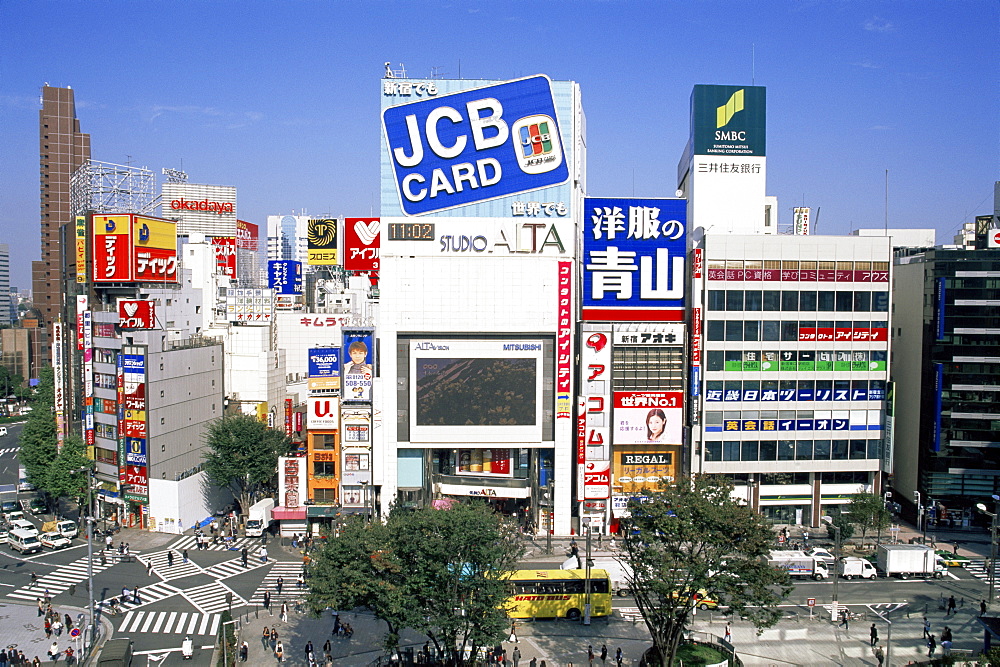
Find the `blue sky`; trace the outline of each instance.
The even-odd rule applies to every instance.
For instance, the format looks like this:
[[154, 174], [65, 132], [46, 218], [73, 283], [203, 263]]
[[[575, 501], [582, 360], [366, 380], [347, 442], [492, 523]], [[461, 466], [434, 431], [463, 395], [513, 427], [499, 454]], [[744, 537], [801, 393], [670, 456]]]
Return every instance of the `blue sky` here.
[[378, 213], [379, 99], [383, 62], [403, 63], [410, 77], [425, 78], [435, 70], [445, 78], [506, 79], [539, 73], [580, 82], [587, 119], [589, 195], [596, 196], [672, 196], [676, 185], [676, 166], [687, 139], [690, 92], [698, 84], [766, 85], [768, 100], [768, 193], [779, 197], [781, 224], [789, 224], [793, 205], [820, 207], [819, 233], [834, 234], [885, 224], [885, 169], [889, 170], [888, 218], [890, 227], [935, 227], [939, 243], [948, 242], [962, 222], [992, 211], [993, 181], [1000, 179], [1000, 12], [996, 0], [879, 2], [706, 0], [702, 2], [473, 0], [216, 2], [138, 0], [73, 2], [0, 0], [0, 241], [12, 245], [12, 284], [30, 286], [30, 260], [39, 258], [38, 133], [39, 90], [43, 84], [74, 87], [83, 131], [91, 133], [94, 159], [151, 167], [184, 167], [192, 182], [237, 185], [239, 217], [263, 225], [268, 214], [299, 212], [352, 216]]

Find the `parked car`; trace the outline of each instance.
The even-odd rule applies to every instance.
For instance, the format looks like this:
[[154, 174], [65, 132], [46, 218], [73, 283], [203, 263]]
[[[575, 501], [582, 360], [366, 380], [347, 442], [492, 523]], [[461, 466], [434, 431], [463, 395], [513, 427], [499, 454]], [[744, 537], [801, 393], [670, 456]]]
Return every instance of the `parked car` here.
[[39, 535], [39, 540], [42, 546], [55, 550], [69, 547], [72, 543], [71, 540], [56, 532], [46, 532]]
[[838, 559], [828, 550], [820, 547], [815, 547], [805, 552], [809, 556], [820, 558], [826, 564], [829, 569], [833, 569]]
[[19, 509], [18, 503], [14, 500], [5, 500], [0, 503], [0, 511], [5, 515], [11, 512], [18, 511]]
[[47, 511], [47, 505], [43, 499], [39, 497], [31, 499], [28, 503], [28, 508], [31, 513], [35, 514], [39, 514], [43, 513]]

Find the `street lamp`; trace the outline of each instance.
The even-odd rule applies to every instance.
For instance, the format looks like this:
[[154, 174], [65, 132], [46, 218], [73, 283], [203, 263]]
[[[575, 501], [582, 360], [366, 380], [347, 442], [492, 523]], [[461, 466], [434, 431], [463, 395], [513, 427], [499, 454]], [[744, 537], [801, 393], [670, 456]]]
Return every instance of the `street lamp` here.
[[1000, 496], [994, 494], [992, 497], [995, 503], [994, 512], [988, 511], [984, 503], [980, 503], [975, 506], [980, 512], [991, 517], [991, 528], [989, 576], [989, 598], [992, 602], [994, 598], [995, 582], [995, 573], [997, 553], [997, 540], [998, 524], [1000, 513]]
[[892, 622], [882, 613], [876, 611], [869, 606], [869, 608], [874, 614], [887, 623], [887, 632], [884, 655], [885, 663], [887, 665], [891, 665], [891, 659], [890, 655], [891, 649], [891, 636]]
[[363, 508], [366, 521], [370, 521], [370, 517], [368, 515], [368, 495], [367, 491], [368, 487], [368, 481], [359, 481], [362, 489], [362, 494]]
[[87, 645], [89, 651], [96, 641], [96, 620], [94, 596], [93, 571], [93, 532], [96, 526], [96, 522], [94, 518], [93, 495], [94, 472], [92, 467], [88, 466], [73, 471], [73, 474], [87, 472], [87, 504], [89, 516], [86, 516], [87, 548], [88, 599], [90, 616], [90, 634]]
[[922, 544], [926, 544], [926, 523], [925, 510], [921, 502], [921, 495], [919, 491], [914, 491], [914, 497], [917, 509], [917, 527], [922, 533]]
[[832, 527], [835, 532], [835, 557], [834, 570], [832, 574], [833, 582], [833, 590], [831, 610], [831, 620], [836, 621], [839, 610], [838, 605], [838, 584], [839, 578], [837, 570], [838, 570], [841, 548], [841, 528], [833, 523], [832, 519], [828, 514], [821, 517], [822, 521]]

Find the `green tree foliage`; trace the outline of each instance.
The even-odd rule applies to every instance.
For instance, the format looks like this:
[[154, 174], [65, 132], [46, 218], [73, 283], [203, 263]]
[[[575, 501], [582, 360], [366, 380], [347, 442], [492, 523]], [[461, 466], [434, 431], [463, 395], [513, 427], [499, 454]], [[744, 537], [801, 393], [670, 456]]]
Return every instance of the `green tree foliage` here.
[[87, 496], [88, 472], [93, 468], [93, 463], [86, 455], [86, 446], [83, 440], [77, 436], [68, 436], [65, 440], [53, 463], [48, 470], [43, 488], [52, 498], [72, 498], [80, 502]]
[[56, 426], [53, 411], [53, 372], [51, 367], [46, 367], [40, 371], [40, 381], [31, 404], [32, 409], [20, 436], [20, 450], [18, 455], [19, 461], [25, 468], [29, 481], [41, 490], [46, 488], [48, 472], [56, 460], [57, 452]]
[[338, 537], [329, 539], [313, 560], [308, 603], [316, 614], [327, 608], [352, 609], [364, 605], [388, 626], [382, 643], [388, 652], [397, 649], [400, 632], [407, 627], [424, 633], [450, 664], [465, 665], [464, 653], [502, 642], [510, 628], [504, 605], [508, 590], [502, 573], [513, 571], [523, 551], [515, 526], [480, 503], [459, 503], [448, 509], [392, 509], [385, 524], [355, 518], [348, 522]]
[[646, 501], [629, 501], [630, 517], [625, 525], [619, 560], [625, 565], [627, 583], [632, 590], [663, 665], [672, 665], [682, 637], [692, 618], [698, 594], [714, 596], [736, 613], [748, 619], [759, 629], [773, 625], [781, 617], [776, 605], [792, 591], [787, 572], [767, 565], [766, 559], [773, 537], [770, 527], [759, 513], [731, 498], [732, 484], [717, 477], [697, 476], [675, 485], [662, 485], [658, 491], [645, 491]]
[[879, 495], [868, 493], [861, 493], [853, 496], [851, 502], [847, 505], [846, 512], [849, 521], [861, 529], [862, 544], [868, 532], [881, 531], [888, 527], [891, 521], [891, 513], [886, 509], [883, 497]]
[[840, 528], [840, 538], [842, 543], [846, 542], [854, 535], [855, 527], [847, 513], [843, 512], [832, 516], [831, 517], [830, 523], [825, 524], [827, 527], [827, 535], [829, 539], [837, 539], [835, 527]]
[[24, 380], [22, 376], [15, 374], [5, 366], [0, 366], [0, 397], [5, 399], [9, 396], [14, 395], [17, 399], [22, 400], [30, 395], [30, 389], [24, 386]]
[[283, 433], [271, 428], [253, 416], [239, 414], [226, 416], [211, 423], [208, 428], [206, 439], [208, 450], [205, 455], [205, 470], [210, 481], [217, 486], [230, 489], [241, 505], [241, 511], [245, 514], [260, 493], [263, 486], [272, 480], [276, 473], [278, 457], [287, 454], [291, 448], [291, 440]]

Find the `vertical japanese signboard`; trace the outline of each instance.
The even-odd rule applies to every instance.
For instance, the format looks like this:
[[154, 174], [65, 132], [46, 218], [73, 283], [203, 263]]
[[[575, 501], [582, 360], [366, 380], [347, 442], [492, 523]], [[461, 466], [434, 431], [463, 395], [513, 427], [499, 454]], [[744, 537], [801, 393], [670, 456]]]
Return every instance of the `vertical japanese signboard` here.
[[563, 418], [567, 419], [571, 417], [572, 403], [571, 393], [572, 351], [571, 347], [573, 327], [572, 304], [572, 263], [568, 261], [558, 261], [556, 363], [556, 419]]
[[132, 281], [131, 258], [132, 251], [131, 234], [131, 217], [127, 215], [92, 216], [93, 236], [93, 260], [94, 264], [93, 279], [94, 283], [117, 282], [128, 282]]
[[311, 265], [322, 265], [326, 266], [338, 264], [338, 221], [334, 219], [309, 219], [307, 230], [307, 263]]
[[75, 216], [75, 239], [76, 283], [86, 283], [87, 279], [87, 255], [86, 251], [87, 241], [87, 231], [86, 216]]
[[212, 246], [214, 250], [216, 259], [216, 272], [222, 274], [231, 279], [236, 279], [237, 275], [237, 241], [236, 237], [220, 237], [212, 237]]
[[582, 320], [587, 321], [621, 322], [626, 321], [680, 321], [684, 319], [686, 280], [686, 199], [623, 199], [589, 198], [584, 200]]
[[596, 495], [594, 490], [595, 478], [587, 475], [598, 475], [604, 470], [610, 480], [611, 406], [611, 373], [612, 351], [610, 326], [607, 330], [594, 330], [592, 324], [582, 335], [581, 360], [582, 404], [579, 408], [583, 416], [578, 415], [578, 443], [577, 460], [579, 500], [609, 497]]
[[146, 504], [148, 500], [146, 393], [146, 356], [144, 347], [123, 347], [123, 353], [119, 355], [119, 364], [121, 376], [120, 385], [119, 421], [119, 467], [121, 480], [126, 484], [125, 499]]
[[56, 426], [57, 448], [61, 449], [65, 434], [65, 411], [66, 407], [65, 386], [65, 368], [63, 344], [64, 329], [61, 320], [53, 323], [52, 362], [54, 377], [54, 399], [53, 404]]
[[301, 262], [290, 260], [273, 260], [268, 262], [268, 286], [280, 295], [297, 294], [302, 293], [302, 277]]
[[344, 329], [342, 333], [342, 347], [345, 358], [342, 379], [342, 397], [345, 402], [370, 402], [372, 398], [375, 356], [374, 347], [374, 329]]

